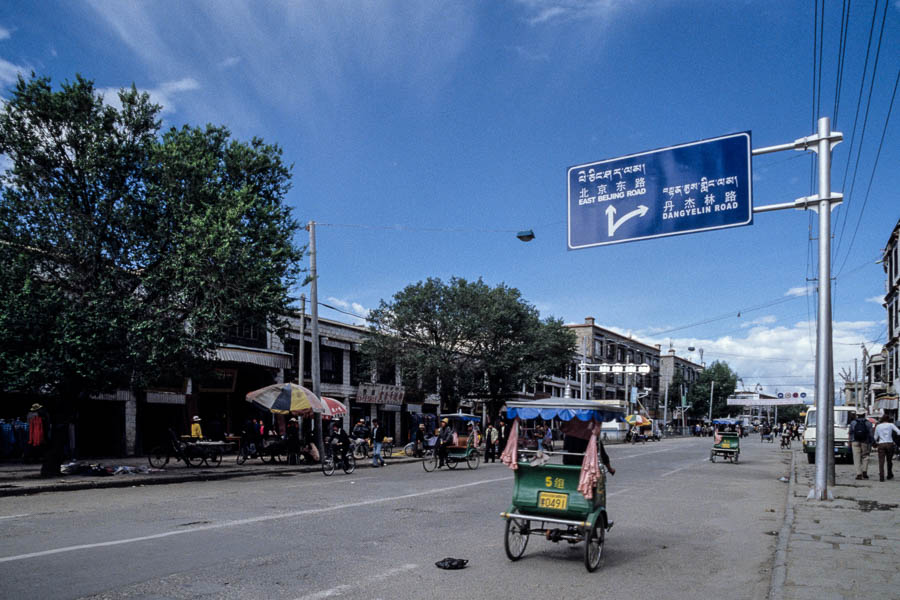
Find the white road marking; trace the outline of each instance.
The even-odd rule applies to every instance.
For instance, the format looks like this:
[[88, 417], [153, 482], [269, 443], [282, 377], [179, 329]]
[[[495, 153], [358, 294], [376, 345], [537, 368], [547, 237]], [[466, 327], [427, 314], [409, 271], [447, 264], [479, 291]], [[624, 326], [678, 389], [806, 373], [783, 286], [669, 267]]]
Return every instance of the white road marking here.
[[612, 493], [607, 494], [607, 498], [610, 497], [623, 493], [630, 490], [632, 488], [624, 488], [622, 489]]
[[[690, 463], [692, 464], [686, 465], [681, 467], [667, 472], [661, 475], [662, 478], [667, 476], [683, 470], [692, 467], [690, 466], [695, 466], [695, 463]], [[696, 464], [703, 464], [709, 461], [705, 459]]]
[[22, 560], [82, 550], [121, 545], [193, 533], [259, 523], [276, 520], [330, 512], [437, 494], [469, 487], [512, 479], [512, 476], [473, 482], [396, 496], [380, 498], [320, 508], [302, 510], [235, 520], [149, 535], [95, 543], [70, 546], [23, 554], [4, 557], [0, 557], [0, 563]]
[[20, 514], [4, 516], [0, 516], [0, 520], [17, 518], [29, 516], [30, 513], [26, 513], [24, 514]]
[[644, 456], [658, 453], [663, 452], [667, 452], [671, 450], [670, 448], [663, 448], [665, 449], [646, 452], [620, 457], [614, 457], [618, 460], [622, 460], [627, 459]]
[[[344, 584], [325, 590], [311, 594], [305, 595], [296, 600], [319, 600], [341, 595], [350, 590], [355, 586]], [[401, 573], [418, 568], [417, 564], [404, 564], [402, 566], [390, 569], [382, 573], [372, 576], [366, 576], [367, 583], [373, 580], [378, 581], [390, 578]]]

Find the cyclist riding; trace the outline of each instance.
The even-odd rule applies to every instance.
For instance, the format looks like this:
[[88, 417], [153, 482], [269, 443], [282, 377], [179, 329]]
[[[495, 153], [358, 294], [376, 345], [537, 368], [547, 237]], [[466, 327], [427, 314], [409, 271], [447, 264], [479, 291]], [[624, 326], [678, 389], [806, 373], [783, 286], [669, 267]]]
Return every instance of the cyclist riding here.
[[334, 448], [333, 452], [337, 451], [337, 455], [342, 462], [346, 463], [346, 457], [350, 450], [350, 438], [345, 430], [337, 423], [332, 423], [332, 433], [330, 442]]

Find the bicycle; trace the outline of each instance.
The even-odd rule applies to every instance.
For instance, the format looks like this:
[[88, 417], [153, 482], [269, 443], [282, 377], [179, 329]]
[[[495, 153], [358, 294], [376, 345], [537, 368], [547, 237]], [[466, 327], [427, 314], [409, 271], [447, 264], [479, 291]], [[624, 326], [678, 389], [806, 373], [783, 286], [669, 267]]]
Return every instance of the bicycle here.
[[351, 441], [351, 452], [354, 457], [359, 460], [370, 457], [372, 450], [367, 440], [362, 438], [358, 438]]
[[385, 438], [382, 444], [382, 458], [390, 458], [394, 450], [393, 438]]
[[349, 451], [343, 458], [338, 458], [336, 462], [333, 452], [329, 452], [322, 464], [322, 471], [325, 476], [331, 476], [335, 471], [337, 463], [338, 463], [346, 474], [351, 474], [356, 469], [356, 459]]

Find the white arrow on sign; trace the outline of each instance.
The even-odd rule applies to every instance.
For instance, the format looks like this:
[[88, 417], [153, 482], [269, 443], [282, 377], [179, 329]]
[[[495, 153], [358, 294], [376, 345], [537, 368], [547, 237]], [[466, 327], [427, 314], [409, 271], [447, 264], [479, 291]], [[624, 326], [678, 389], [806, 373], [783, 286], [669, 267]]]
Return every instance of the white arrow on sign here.
[[635, 216], [639, 216], [643, 217], [648, 212], [649, 208], [644, 205], [639, 205], [638, 208], [624, 215], [616, 222], [615, 219], [616, 210], [615, 206], [609, 205], [606, 210], [606, 213], [608, 217], [608, 236], [611, 237], [615, 234], [616, 230], [624, 223]]

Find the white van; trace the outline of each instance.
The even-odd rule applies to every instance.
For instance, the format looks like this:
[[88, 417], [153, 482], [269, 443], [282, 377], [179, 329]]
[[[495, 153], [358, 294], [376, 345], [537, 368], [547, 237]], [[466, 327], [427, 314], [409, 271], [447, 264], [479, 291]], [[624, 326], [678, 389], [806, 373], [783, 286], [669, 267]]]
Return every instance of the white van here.
[[[856, 407], [840, 406], [834, 406], [834, 451], [835, 457], [842, 457], [852, 459], [852, 452], [849, 437], [849, 415], [856, 412]], [[802, 437], [802, 446], [810, 464], [815, 463], [816, 440], [816, 408], [810, 407], [807, 412], [804, 431]]]

